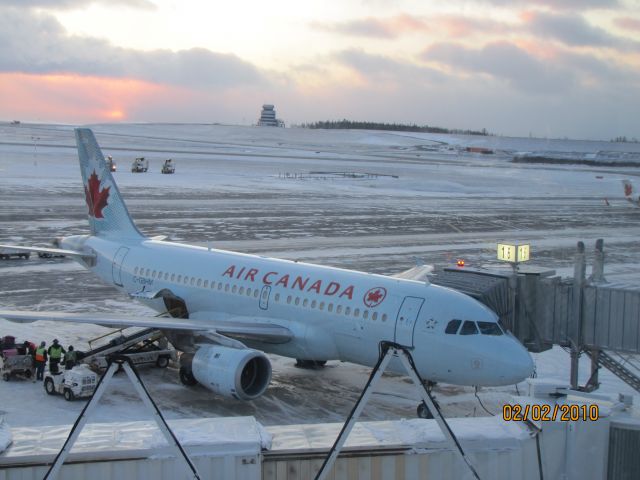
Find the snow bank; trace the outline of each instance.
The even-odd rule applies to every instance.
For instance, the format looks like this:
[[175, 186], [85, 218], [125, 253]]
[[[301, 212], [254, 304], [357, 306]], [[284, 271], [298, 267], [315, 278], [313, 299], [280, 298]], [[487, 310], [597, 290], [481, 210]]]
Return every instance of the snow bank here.
[[[252, 417], [212, 418], [169, 420], [168, 424], [179, 442], [193, 454], [214, 452], [219, 455], [241, 452], [248, 454], [258, 454], [263, 449], [269, 449], [271, 445], [271, 435]], [[120, 458], [128, 458], [134, 455], [149, 457], [156, 457], [171, 454], [167, 442], [154, 421], [136, 421], [130, 422], [86, 424], [71, 452], [73, 459], [88, 459], [92, 460]], [[8, 432], [9, 440], [13, 434], [13, 443], [0, 457], [0, 465], [32, 461], [42, 456], [54, 456], [60, 451], [71, 430], [71, 425], [14, 428]], [[2, 446], [2, 432], [0, 428], [0, 446]]]
[[[355, 425], [346, 442], [344, 447], [359, 448], [405, 447], [420, 448], [447, 448], [446, 440], [435, 420], [411, 419], [405, 419], [398, 421], [359, 422]], [[515, 447], [517, 442], [530, 438], [530, 432], [517, 422], [504, 422], [499, 416], [495, 417], [465, 418], [448, 419], [448, 423], [456, 436], [466, 446], [482, 445], [484, 449], [491, 442], [497, 448]], [[322, 424], [272, 426], [267, 428], [273, 435], [272, 450], [321, 450], [329, 448], [335, 441], [343, 425], [338, 423]]]

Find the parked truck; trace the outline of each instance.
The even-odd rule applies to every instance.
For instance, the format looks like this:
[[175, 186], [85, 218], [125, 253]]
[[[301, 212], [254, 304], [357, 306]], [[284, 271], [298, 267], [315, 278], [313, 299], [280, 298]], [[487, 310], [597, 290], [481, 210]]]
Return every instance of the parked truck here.
[[134, 160], [132, 164], [131, 171], [133, 173], [142, 173], [147, 172], [148, 168], [148, 160], [143, 157], [139, 157]]
[[26, 259], [30, 259], [30, 251], [21, 250], [16, 248], [0, 248], [0, 259], [22, 258]]
[[172, 160], [173, 159], [166, 159], [162, 167], [161, 172], [163, 174], [171, 174], [175, 173], [175, 165]]

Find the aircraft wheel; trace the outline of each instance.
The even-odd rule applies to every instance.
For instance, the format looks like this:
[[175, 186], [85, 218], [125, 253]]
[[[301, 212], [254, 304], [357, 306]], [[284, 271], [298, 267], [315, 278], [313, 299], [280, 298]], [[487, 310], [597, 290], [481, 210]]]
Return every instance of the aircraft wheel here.
[[[428, 419], [433, 419], [434, 417], [432, 413], [425, 403], [426, 402], [421, 402], [417, 407], [417, 415], [419, 418]], [[435, 405], [439, 410], [440, 407], [438, 402], [435, 399], [433, 400]]]
[[427, 419], [434, 419], [433, 415], [430, 410], [424, 402], [421, 402], [417, 407], [417, 414], [418, 418]]
[[55, 394], [55, 386], [52, 378], [48, 377], [44, 379], [44, 387], [47, 394], [51, 395]]
[[10, 376], [9, 373], [4, 373], [3, 376], [3, 378], [5, 381], [9, 381], [10, 380]]
[[190, 368], [184, 367], [180, 367], [179, 374], [180, 379], [183, 384], [188, 386], [192, 386], [197, 385], [197, 381], [193, 375], [193, 374]]
[[75, 396], [72, 390], [67, 388], [67, 389], [64, 390], [63, 395], [66, 401], [73, 401], [75, 398]]
[[30, 379], [32, 375], [32, 371], [28, 369], [29, 370], [25, 370], [24, 373], [25, 378]]
[[156, 362], [156, 366], [159, 368], [167, 368], [169, 364], [169, 357], [165, 356], [159, 356]]

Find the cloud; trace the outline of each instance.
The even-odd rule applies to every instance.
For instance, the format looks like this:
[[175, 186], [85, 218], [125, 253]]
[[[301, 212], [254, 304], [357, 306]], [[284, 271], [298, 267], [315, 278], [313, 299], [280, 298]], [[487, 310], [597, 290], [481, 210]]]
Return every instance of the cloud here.
[[464, 37], [476, 34], [486, 35], [488, 33], [503, 33], [514, 28], [506, 24], [489, 18], [450, 14], [437, 14], [426, 16], [403, 14], [387, 18], [371, 17], [341, 22], [314, 22], [310, 25], [316, 29], [339, 34], [353, 36], [369, 37], [385, 39], [397, 38], [405, 34], [418, 33], [437, 33], [441, 32], [449, 37]]
[[334, 53], [333, 58], [342, 64], [348, 66], [362, 75], [369, 80], [372, 84], [376, 84], [380, 82], [392, 82], [398, 84], [418, 83], [418, 84], [443, 82], [446, 78], [439, 72], [429, 67], [417, 65], [412, 63], [399, 61], [385, 56], [369, 54], [361, 50], [352, 49]]
[[0, 73], [0, 102], [3, 106], [3, 112], [11, 118], [23, 118], [50, 121], [83, 123], [89, 121], [97, 121], [131, 119], [130, 114], [142, 105], [163, 101], [170, 104], [179, 103], [184, 96], [179, 88], [153, 84], [138, 80], [115, 79], [100, 77], [69, 75], [52, 75], [13, 73]]
[[425, 31], [429, 30], [427, 23], [419, 17], [403, 14], [387, 18], [378, 18], [370, 17], [363, 19], [359, 19], [342, 22], [312, 22], [311, 27], [319, 30], [346, 35], [379, 38], [395, 38], [403, 34], [419, 31]]
[[614, 21], [615, 24], [620, 27], [631, 31], [640, 32], [640, 19], [633, 18], [627, 17], [623, 17], [619, 18], [616, 18]]
[[637, 48], [640, 44], [632, 40], [613, 35], [601, 28], [589, 24], [582, 16], [573, 14], [556, 14], [537, 11], [523, 14], [523, 18], [533, 33], [543, 38], [553, 38], [567, 45], [577, 47], [607, 47], [624, 49]]
[[571, 71], [562, 68], [550, 62], [542, 62], [525, 51], [508, 42], [495, 42], [477, 50], [450, 43], [442, 43], [433, 45], [423, 52], [423, 59], [429, 62], [436, 62], [460, 71], [486, 74], [506, 82], [514, 88], [532, 93], [550, 93], [555, 94], [568, 90], [576, 81]]
[[582, 83], [597, 84], [604, 88], [618, 87], [623, 88], [627, 88], [633, 85], [640, 86], [640, 76], [637, 71], [630, 67], [613, 62], [611, 59], [604, 60], [588, 54], [575, 53], [570, 51], [561, 51], [556, 53], [555, 57], [553, 61], [571, 70], [579, 76]]
[[156, 5], [149, 0], [3, 0], [3, 6], [8, 7], [33, 8], [54, 9], [77, 9], [94, 4], [116, 5], [132, 7], [132, 8], [155, 9]]
[[558, 10], [583, 11], [587, 9], [611, 9], [621, 6], [620, 0], [480, 0], [481, 3], [490, 3], [495, 5], [511, 7], [521, 5], [528, 7], [535, 5], [545, 6], [554, 10]]
[[105, 40], [68, 35], [63, 27], [54, 17], [44, 14], [19, 12], [15, 9], [0, 17], [0, 71], [30, 73], [72, 73], [84, 75], [130, 78], [164, 84], [171, 84], [201, 88], [230, 87], [237, 85], [260, 84], [266, 81], [257, 68], [234, 55], [217, 53], [201, 48], [177, 51], [164, 50], [144, 51], [113, 46]]

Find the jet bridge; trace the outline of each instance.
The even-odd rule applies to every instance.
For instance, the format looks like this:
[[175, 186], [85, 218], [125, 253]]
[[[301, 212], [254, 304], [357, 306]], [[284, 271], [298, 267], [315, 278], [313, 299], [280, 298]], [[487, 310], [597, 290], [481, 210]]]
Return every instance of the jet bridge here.
[[604, 275], [604, 245], [602, 240], [598, 240], [593, 255], [594, 262], [591, 276], [586, 278], [586, 257], [584, 245], [581, 241], [577, 247], [573, 278], [562, 278], [549, 269], [520, 265], [516, 270], [499, 268], [493, 269], [445, 268], [434, 271], [430, 278], [432, 283], [456, 289], [475, 298], [488, 306], [497, 313], [502, 323], [532, 352], [541, 352], [549, 349], [554, 345], [559, 345], [570, 350], [572, 360], [571, 373], [571, 388], [579, 388], [577, 375], [579, 358], [582, 353], [588, 354], [592, 360], [592, 377], [583, 389], [590, 390], [597, 388], [597, 373], [599, 367], [604, 366], [637, 390], [640, 388], [640, 369], [634, 368], [634, 362], [622, 357], [640, 354], [640, 286], [606, 282]]

